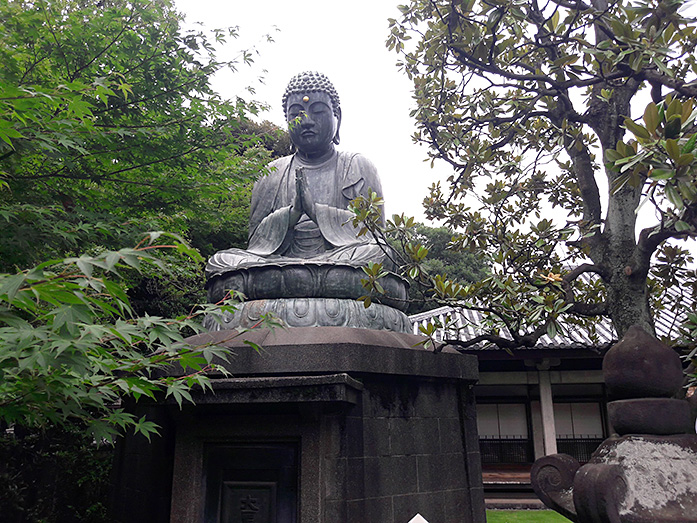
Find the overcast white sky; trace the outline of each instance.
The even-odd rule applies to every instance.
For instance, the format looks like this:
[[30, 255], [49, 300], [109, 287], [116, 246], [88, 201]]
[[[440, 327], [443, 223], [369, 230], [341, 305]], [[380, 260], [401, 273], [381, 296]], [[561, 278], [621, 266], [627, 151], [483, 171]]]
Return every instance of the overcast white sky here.
[[[343, 115], [340, 149], [361, 153], [374, 162], [382, 179], [387, 215], [403, 212], [424, 222], [422, 201], [434, 181], [445, 179], [450, 173], [450, 167], [443, 162], [431, 169], [425, 148], [414, 144], [410, 138], [416, 128], [409, 114], [414, 105], [411, 96], [412, 83], [395, 67], [400, 55], [388, 51], [384, 43], [388, 35], [388, 18], [399, 18], [398, 0], [356, 0], [340, 2], [325, 0], [175, 0], [178, 9], [186, 15], [187, 23], [199, 22], [209, 29], [239, 25], [240, 38], [229, 41], [221, 50], [220, 59], [233, 59], [242, 49], [256, 47], [254, 67], [241, 66], [238, 73], [219, 73], [214, 80], [214, 88], [229, 99], [237, 95], [250, 98], [244, 87], [251, 85], [257, 89], [254, 98], [268, 104], [271, 110], [261, 116], [281, 126], [286, 126], [280, 98], [290, 78], [299, 72], [310, 70], [321, 71], [332, 80], [340, 96]], [[642, 227], [655, 223], [649, 214], [644, 216]], [[264, 43], [264, 34], [272, 34], [275, 43]], [[687, 12], [693, 16], [697, 15], [697, 9], [693, 3]], [[260, 84], [256, 78], [264, 73], [265, 83]], [[606, 184], [604, 177], [598, 176], [599, 185]]]
[[[403, 212], [423, 220], [422, 202], [432, 182], [450, 172], [445, 164], [434, 171], [426, 161], [426, 149], [412, 143], [411, 136], [415, 128], [409, 112], [412, 107], [411, 82], [395, 66], [399, 55], [387, 50], [384, 43], [388, 35], [388, 17], [398, 17], [397, 0], [353, 0], [345, 3], [325, 0], [264, 0], [256, 2], [245, 0], [175, 0], [178, 9], [187, 15], [187, 23], [200, 22], [207, 28], [240, 26], [240, 38], [227, 42], [222, 58], [229, 59], [238, 54], [239, 50], [256, 44], [259, 52], [252, 69], [241, 65], [239, 74], [219, 74], [214, 83], [216, 90], [226, 97], [251, 97], [243, 90], [247, 84], [257, 88], [254, 98], [270, 105], [270, 111], [262, 117], [280, 125], [285, 125], [281, 97], [290, 78], [299, 72], [313, 70], [322, 72], [330, 78], [340, 95], [343, 116], [340, 150], [362, 153], [376, 165], [382, 181], [388, 215]], [[263, 69], [267, 69], [264, 86], [255, 80]], [[272, 33], [276, 43], [263, 43], [262, 35]]]

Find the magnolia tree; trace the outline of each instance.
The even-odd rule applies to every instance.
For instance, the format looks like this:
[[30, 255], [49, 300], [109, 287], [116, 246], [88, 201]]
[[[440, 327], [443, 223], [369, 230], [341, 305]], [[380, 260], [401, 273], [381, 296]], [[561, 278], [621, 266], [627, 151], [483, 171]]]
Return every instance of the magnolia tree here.
[[[695, 107], [695, 21], [685, 16], [683, 1], [529, 0], [414, 0], [400, 8], [402, 17], [392, 20], [387, 46], [401, 55], [400, 66], [413, 81], [417, 130], [415, 141], [427, 144], [431, 158], [447, 162], [454, 169], [446, 182], [434, 184], [424, 202], [427, 215], [457, 230], [449, 248], [476, 252], [492, 261], [490, 276], [476, 283], [458, 284], [439, 277], [431, 278], [433, 296], [440, 302], [481, 310], [486, 320], [481, 336], [468, 341], [454, 341], [465, 347], [485, 340], [507, 348], [532, 345], [544, 334], [554, 335], [564, 327], [560, 321], [583, 324], [592, 332], [596, 316], [608, 316], [621, 337], [633, 323], [655, 332], [653, 316], [660, 307], [673, 306], [690, 312], [695, 296], [694, 273], [685, 266], [692, 258], [679, 241], [696, 236], [697, 218]], [[396, 215], [388, 224], [388, 232], [402, 237], [407, 253], [401, 263], [411, 277], [422, 278], [419, 264], [426, 252], [409, 237], [408, 219]], [[372, 202], [364, 201], [356, 211], [371, 230]]]

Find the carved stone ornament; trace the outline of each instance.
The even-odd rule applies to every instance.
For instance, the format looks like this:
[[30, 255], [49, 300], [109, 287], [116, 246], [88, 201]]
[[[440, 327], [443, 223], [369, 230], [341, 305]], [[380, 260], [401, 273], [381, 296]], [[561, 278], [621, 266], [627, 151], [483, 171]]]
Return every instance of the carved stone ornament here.
[[[216, 303], [224, 298], [229, 290], [242, 292], [247, 300], [260, 300], [286, 298], [326, 298], [357, 299], [367, 293], [360, 281], [367, 277], [360, 267], [343, 264], [327, 264], [308, 262], [288, 264], [289, 263], [268, 264], [240, 269], [222, 274], [209, 279], [206, 285], [209, 302]], [[408, 304], [408, 285], [404, 279], [394, 274], [389, 274], [379, 280], [386, 293], [374, 299], [378, 302], [405, 311]]]
[[692, 435], [657, 436], [642, 435], [629, 435], [607, 439], [600, 446], [589, 463], [582, 466], [571, 456], [560, 454], [546, 456], [536, 461], [531, 472], [532, 485], [537, 495], [549, 507], [575, 522], [620, 523], [684, 523], [697, 521], [697, 437]]
[[589, 463], [582, 466], [572, 457], [561, 454], [546, 456], [536, 461], [531, 471], [531, 482], [536, 493], [545, 504], [574, 522], [585, 523], [676, 523], [697, 522], [697, 435], [685, 433], [690, 429], [689, 407], [686, 401], [670, 398], [681, 387], [682, 369], [677, 354], [637, 326], [632, 326], [621, 341], [608, 351], [603, 362], [603, 371], [609, 397], [616, 399], [608, 404], [609, 419], [616, 435], [605, 440], [594, 453]]

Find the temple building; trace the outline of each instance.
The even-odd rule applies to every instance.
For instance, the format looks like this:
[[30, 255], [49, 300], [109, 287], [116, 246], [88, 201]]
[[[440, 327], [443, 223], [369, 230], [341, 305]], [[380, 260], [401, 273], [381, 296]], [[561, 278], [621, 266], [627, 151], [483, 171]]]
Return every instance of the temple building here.
[[[567, 325], [566, 332], [553, 338], [544, 335], [534, 347], [520, 347], [509, 353], [495, 345], [482, 343], [461, 351], [478, 357], [480, 377], [474, 388], [485, 494], [488, 507], [535, 506], [539, 503], [531, 489], [529, 472], [534, 461], [543, 456], [559, 453], [569, 454], [582, 463], [587, 462], [598, 445], [613, 432], [607, 414], [607, 399], [601, 368], [604, 353], [619, 340], [609, 320], [604, 318], [596, 326], [597, 340], [592, 340], [585, 331], [575, 326]], [[414, 334], [419, 333], [419, 326], [437, 318], [444, 325], [452, 325], [448, 332], [438, 329], [434, 337], [439, 343], [445, 338], [471, 339], [480, 334], [475, 327], [481, 323], [480, 312], [442, 307], [410, 316]], [[680, 323], [670, 311], [665, 311], [655, 319], [658, 337], [669, 337]]]

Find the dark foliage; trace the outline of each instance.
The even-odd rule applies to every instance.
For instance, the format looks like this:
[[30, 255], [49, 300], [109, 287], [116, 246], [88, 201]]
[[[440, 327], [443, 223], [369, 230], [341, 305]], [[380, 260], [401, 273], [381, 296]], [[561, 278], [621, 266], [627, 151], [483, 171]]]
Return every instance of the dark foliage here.
[[0, 435], [0, 519], [5, 523], [35, 523], [47, 521], [59, 523], [77, 522], [90, 523], [107, 523], [108, 519], [106, 503], [113, 450], [111, 446], [95, 444], [93, 439], [85, 434], [84, 429], [75, 427], [63, 428], [53, 427], [44, 432], [26, 430], [15, 426], [13, 433]]

